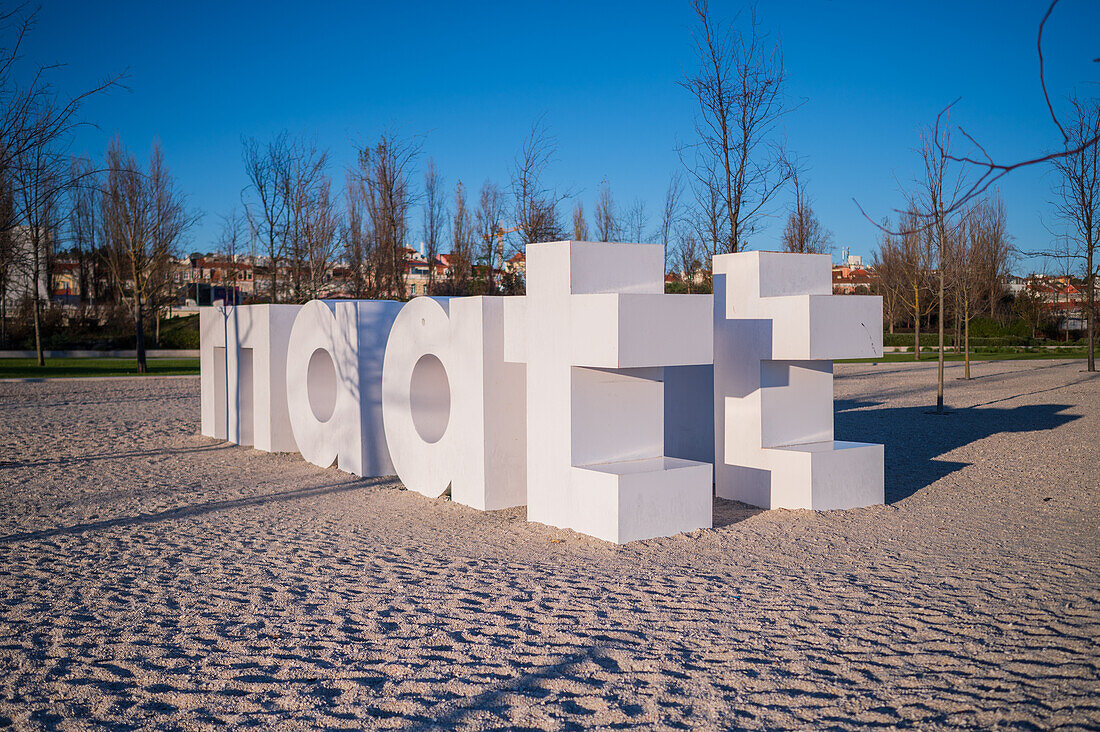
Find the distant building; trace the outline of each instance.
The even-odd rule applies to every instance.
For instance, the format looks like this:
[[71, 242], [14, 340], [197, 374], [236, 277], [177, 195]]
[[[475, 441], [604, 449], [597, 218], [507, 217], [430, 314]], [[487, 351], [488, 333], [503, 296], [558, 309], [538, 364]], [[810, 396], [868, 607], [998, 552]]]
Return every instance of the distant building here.
[[428, 263], [426, 256], [416, 250], [406, 248], [406, 293], [408, 297], [428, 295], [429, 273], [433, 267], [432, 279], [437, 282], [447, 277], [450, 268], [449, 255], [436, 255], [432, 264]]
[[1025, 279], [1024, 289], [1038, 297], [1047, 316], [1058, 324], [1058, 329], [1064, 331], [1084, 331], [1087, 326], [1085, 310], [1086, 296], [1086, 287], [1074, 277], [1039, 275], [1034, 274]]
[[504, 271], [509, 274], [519, 274], [525, 277], [525, 252], [519, 251], [504, 263]]
[[36, 289], [33, 284], [34, 277], [32, 252], [33, 248], [28, 228], [24, 226], [15, 226], [10, 232], [14, 249], [11, 268], [6, 289], [3, 294], [5, 307], [10, 313], [25, 299], [29, 298], [37, 288], [38, 297], [47, 302], [51, 294], [51, 255], [52, 243], [47, 243], [40, 255], [38, 279]]
[[846, 267], [850, 270], [858, 270], [865, 269], [865, 267], [862, 263], [862, 259], [860, 255], [851, 255], [849, 246], [842, 249], [842, 256], [840, 266]]

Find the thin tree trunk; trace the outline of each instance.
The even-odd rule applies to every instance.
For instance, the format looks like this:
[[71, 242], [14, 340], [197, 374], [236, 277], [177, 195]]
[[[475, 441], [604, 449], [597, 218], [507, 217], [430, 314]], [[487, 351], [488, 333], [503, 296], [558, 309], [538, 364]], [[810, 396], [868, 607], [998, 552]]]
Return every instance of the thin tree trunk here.
[[961, 337], [962, 325], [960, 313], [956, 312], [955, 317], [953, 340], [954, 351], [957, 356], [961, 351]]
[[271, 300], [272, 304], [278, 304], [277, 283], [277, 261], [273, 255], [271, 258], [272, 276], [271, 283]]
[[147, 369], [146, 356], [144, 340], [143, 315], [143, 307], [140, 296], [135, 296], [136, 339], [136, 349], [137, 369], [138, 373], [146, 373]]
[[920, 361], [920, 323], [919, 300], [919, 296], [915, 291], [914, 322], [914, 338], [915, 360]]
[[1087, 371], [1096, 372], [1095, 361], [1095, 275], [1093, 258], [1094, 246], [1088, 246], [1086, 259], [1087, 273], [1085, 281], [1087, 290], [1086, 297], [1086, 314], [1088, 347], [1087, 364]]
[[969, 304], [968, 299], [964, 299], [964, 329], [964, 337], [965, 341], [964, 352], [964, 378], [968, 380], [971, 379], [970, 364], [969, 329]]
[[944, 273], [941, 253], [940, 271], [939, 276], [939, 302], [938, 325], [939, 348], [938, 349], [938, 373], [937, 396], [937, 413], [943, 413], [944, 391], [944, 281]]
[[37, 361], [37, 365], [41, 367], [45, 366], [44, 352], [42, 347], [41, 330], [41, 319], [40, 300], [37, 291], [37, 280], [34, 284], [35, 291], [33, 298], [33, 304], [32, 308], [35, 339], [35, 344]]

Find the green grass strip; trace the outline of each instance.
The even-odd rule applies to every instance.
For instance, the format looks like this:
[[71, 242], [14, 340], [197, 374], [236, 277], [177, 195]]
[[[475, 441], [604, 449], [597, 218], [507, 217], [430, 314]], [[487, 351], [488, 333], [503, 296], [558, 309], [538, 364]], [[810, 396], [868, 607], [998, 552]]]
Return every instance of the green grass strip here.
[[[1067, 350], [1052, 352], [971, 353], [970, 361], [1032, 360], [1051, 359], [1051, 360], [1086, 358], [1086, 350]], [[868, 358], [837, 360], [838, 363], [916, 362], [913, 353], [903, 353], [887, 353], [878, 358]], [[934, 352], [922, 352], [920, 362], [937, 362], [938, 354]], [[963, 354], [945, 353], [943, 360], [960, 362], [964, 360]]]
[[[60, 358], [46, 359], [46, 366], [38, 366], [34, 358], [0, 358], [0, 378], [58, 378], [143, 376], [137, 372], [136, 360], [127, 358]], [[151, 358], [146, 361], [149, 369], [145, 375], [161, 376], [166, 375], [199, 375], [199, 358]]]

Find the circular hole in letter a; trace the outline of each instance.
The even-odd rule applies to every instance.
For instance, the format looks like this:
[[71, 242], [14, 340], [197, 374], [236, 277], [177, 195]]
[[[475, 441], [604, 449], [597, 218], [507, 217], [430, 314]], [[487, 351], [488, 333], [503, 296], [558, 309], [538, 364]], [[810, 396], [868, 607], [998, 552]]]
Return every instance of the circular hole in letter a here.
[[410, 389], [410, 407], [412, 420], [417, 432], [424, 441], [430, 444], [438, 442], [446, 431], [449, 420], [450, 406], [450, 391], [446, 370], [439, 358], [432, 354], [425, 354], [419, 358], [412, 371]]
[[323, 348], [317, 348], [312, 354], [309, 361], [307, 372], [307, 392], [310, 406], [316, 419], [321, 422], [327, 422], [332, 416], [335, 408], [337, 392], [337, 379], [335, 367], [329, 351]]

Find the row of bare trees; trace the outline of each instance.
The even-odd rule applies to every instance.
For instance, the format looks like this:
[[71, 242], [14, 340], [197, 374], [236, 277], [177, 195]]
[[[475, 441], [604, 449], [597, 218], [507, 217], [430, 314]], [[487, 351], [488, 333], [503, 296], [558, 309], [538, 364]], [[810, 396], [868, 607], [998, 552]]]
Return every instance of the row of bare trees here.
[[[1000, 179], [1022, 168], [1052, 165], [1057, 175], [1055, 207], [1062, 229], [1056, 235], [1059, 244], [1054, 252], [1029, 252], [1062, 261], [1067, 281], [1076, 276], [1085, 290], [1084, 314], [1087, 320], [1088, 350], [1088, 370], [1095, 371], [1095, 292], [1097, 272], [1095, 249], [1097, 239], [1098, 163], [1100, 140], [1100, 100], [1071, 97], [1068, 106], [1073, 118], [1064, 123], [1048, 93], [1043, 61], [1043, 32], [1060, 0], [1051, 0], [1038, 25], [1036, 45], [1040, 86], [1051, 120], [1061, 136], [1061, 148], [1016, 161], [996, 160], [975, 136], [957, 127], [966, 147], [962, 152], [953, 148], [948, 118], [958, 98], [939, 113], [933, 126], [922, 134], [920, 149], [923, 171], [907, 194], [908, 204], [899, 229], [891, 231], [888, 224], [881, 226], [890, 236], [925, 236], [928, 241], [925, 247], [935, 261], [935, 293], [938, 316], [938, 367], [936, 414], [944, 414], [944, 329], [949, 291], [961, 291], [949, 273], [960, 246], [951, 242], [968, 240], [956, 232], [974, 223], [969, 209], [992, 189]], [[1036, 304], [1028, 293], [1017, 302], [1030, 311]], [[914, 318], [919, 324], [920, 308], [914, 302]]]
[[[446, 280], [439, 280], [435, 266], [428, 266], [429, 291], [449, 293], [519, 291], [523, 283], [509, 282], [504, 262], [533, 242], [565, 238], [605, 241], [657, 241], [665, 246], [667, 266], [681, 273], [688, 289], [709, 287], [709, 263], [715, 254], [743, 251], [763, 227], [781, 192], [793, 181], [795, 198], [783, 239], [785, 249], [798, 252], [829, 252], [832, 237], [817, 219], [798, 167], [792, 163], [781, 141], [781, 121], [790, 108], [784, 92], [785, 73], [780, 46], [761, 32], [755, 14], [741, 26], [714, 21], [705, 2], [694, 2], [698, 68], [681, 82], [698, 102], [694, 141], [678, 148], [687, 173], [687, 185], [678, 174], [671, 176], [661, 212], [652, 221], [641, 199], [620, 209], [606, 179], [598, 186], [591, 224], [579, 199], [574, 202], [570, 225], [562, 223], [559, 206], [575, 194], [548, 186], [545, 175], [556, 154], [556, 143], [543, 118], [537, 119], [521, 144], [504, 187], [486, 180], [475, 195], [459, 180], [448, 202], [443, 175], [431, 159], [423, 167], [423, 185], [416, 185], [421, 142], [388, 133], [357, 151], [357, 165], [346, 173], [345, 198], [337, 227], [315, 227], [321, 238], [307, 236], [293, 246], [294, 189], [328, 190], [326, 172], [316, 176], [312, 161], [326, 162], [313, 146], [281, 134], [269, 143], [246, 140], [244, 160], [249, 183], [244, 200], [252, 245], [270, 267], [268, 300], [306, 300], [338, 258], [348, 269], [349, 291], [356, 296], [406, 297], [405, 265], [414, 209], [419, 209], [420, 235], [429, 264], [449, 244], [451, 266]], [[296, 282], [280, 284], [279, 277], [294, 277]]]
[[782, 192], [790, 186], [794, 196], [780, 241], [784, 251], [803, 253], [829, 253], [832, 248], [832, 236], [815, 215], [803, 165], [786, 149], [782, 127], [783, 119], [793, 108], [785, 93], [786, 72], [780, 44], [762, 31], [754, 9], [744, 18], [725, 23], [713, 17], [705, 0], [692, 0], [696, 24], [693, 38], [698, 65], [681, 83], [696, 103], [694, 139], [678, 147], [679, 157], [688, 174], [688, 187], [693, 202], [671, 217], [669, 201], [680, 207], [680, 181], [671, 183], [660, 230], [666, 243], [671, 236], [667, 221], [675, 221], [671, 234], [676, 243], [671, 263], [689, 285], [701, 279], [708, 288], [710, 262], [714, 255], [744, 251], [764, 228]]
[[[267, 291], [256, 296], [274, 302], [312, 299], [338, 264], [346, 268], [348, 293], [357, 297], [407, 297], [407, 257], [414, 233], [420, 234], [428, 267], [428, 289], [436, 293], [496, 292], [523, 288], [521, 281], [510, 284], [502, 274], [505, 260], [532, 242], [561, 238], [558, 204], [567, 197], [544, 185], [545, 171], [555, 155], [555, 141], [540, 119], [524, 140], [513, 167], [507, 190], [492, 181], [484, 181], [473, 206], [462, 181], [457, 181], [449, 204], [445, 178], [432, 158], [424, 162], [420, 186], [417, 179], [423, 151], [422, 140], [385, 132], [373, 143], [356, 149], [356, 164], [346, 171], [343, 202], [333, 200], [328, 170], [328, 153], [284, 132], [266, 144], [251, 138], [244, 142], [244, 162], [249, 184], [242, 194], [251, 253], [258, 256], [268, 274]], [[433, 263], [449, 246], [450, 267], [444, 280]], [[419, 212], [421, 228], [415, 233], [412, 222]]]
[[[57, 67], [20, 68], [23, 44], [34, 28], [36, 15], [21, 6], [0, 16], [0, 32], [4, 45], [0, 50], [0, 328], [7, 328], [9, 301], [28, 301], [38, 363], [44, 365], [43, 318], [53, 292], [55, 255], [67, 245], [76, 254], [82, 297], [107, 285], [113, 288], [113, 299], [127, 305], [136, 331], [139, 372], [145, 370], [143, 326], [151, 309], [156, 310], [165, 290], [171, 259], [195, 216], [187, 211], [185, 198], [176, 189], [159, 147], [155, 145], [148, 167], [143, 169], [117, 139], [111, 144], [101, 168], [86, 159], [74, 159], [69, 152], [75, 132], [84, 122], [79, 114], [87, 99], [119, 85], [120, 77], [112, 77], [79, 94], [65, 99], [53, 88], [49, 78]], [[0, 341], [6, 341], [6, 332], [0, 332]]]
[[149, 311], [157, 312], [173, 295], [171, 291], [171, 268], [179, 252], [185, 234], [198, 218], [188, 209], [185, 196], [179, 191], [167, 167], [159, 144], [154, 144], [147, 167], [143, 168], [132, 153], [124, 149], [120, 141], [116, 139], [106, 153], [105, 169], [99, 189], [101, 235], [105, 246], [108, 266], [123, 301], [129, 305], [134, 319], [138, 372], [147, 370], [144, 325]]
[[[966, 378], [969, 378], [969, 324], [976, 317], [992, 310], [1004, 295], [1009, 266], [1013, 260], [1014, 250], [1007, 229], [1005, 207], [998, 197], [988, 196], [973, 203], [946, 223], [942, 231], [922, 226], [919, 211], [914, 207], [903, 215], [897, 232], [885, 231], [875, 256], [874, 267], [883, 301], [885, 318], [892, 333], [896, 322], [906, 320], [913, 322], [915, 358], [919, 358], [921, 323], [935, 314], [940, 322], [953, 321], [964, 345], [966, 356]], [[939, 299], [941, 278], [943, 282], [943, 300]]]
[[1051, 161], [1055, 174], [1054, 207], [1060, 226], [1058, 233], [1058, 247], [1040, 253], [1057, 261], [1063, 270], [1080, 278], [1085, 290], [1084, 310], [1087, 333], [1087, 370], [1095, 372], [1096, 302], [1095, 296], [1100, 272], [1100, 258], [1096, 249], [1100, 243], [1100, 143], [1100, 99], [1072, 98], [1071, 103], [1073, 115], [1066, 133], [1066, 147], [1069, 153]]
[[[943, 412], [944, 329], [952, 318], [956, 326], [956, 349], [961, 338], [965, 353], [964, 378], [970, 378], [969, 324], [978, 314], [991, 311], [1004, 294], [1004, 284], [1016, 252], [1007, 231], [1004, 205], [986, 186], [978, 196], [967, 175], [970, 160], [953, 152], [950, 130], [939, 122], [923, 134], [919, 152], [924, 169], [907, 195], [910, 203], [895, 227], [883, 225], [883, 236], [875, 261], [886, 316], [892, 331], [894, 322], [903, 317], [913, 322], [915, 359], [920, 357], [920, 323], [935, 313], [938, 330], [938, 365], [937, 412]], [[1056, 247], [1026, 253], [1056, 261], [1067, 284], [1076, 280], [1085, 298], [1081, 308], [1086, 321], [1088, 370], [1095, 371], [1095, 295], [1098, 272], [1096, 249], [1100, 234], [1100, 100], [1072, 98], [1069, 105], [1073, 114], [1066, 126], [1066, 150], [1045, 159], [1055, 174]], [[1043, 304], [1031, 291], [1017, 295], [1017, 313], [1035, 327], [1041, 317]]]
[[[283, 132], [265, 145], [252, 138], [244, 142], [243, 158], [249, 185], [245, 192], [244, 221], [247, 225], [248, 252], [254, 256], [257, 252], [269, 262], [269, 298], [272, 303], [288, 298], [299, 302], [319, 296], [337, 249], [338, 233], [341, 222], [337, 214], [337, 202], [327, 170], [330, 156], [310, 141], [291, 138]], [[232, 257], [245, 253], [238, 250], [241, 216], [234, 210], [224, 217], [221, 239], [225, 255]]]

